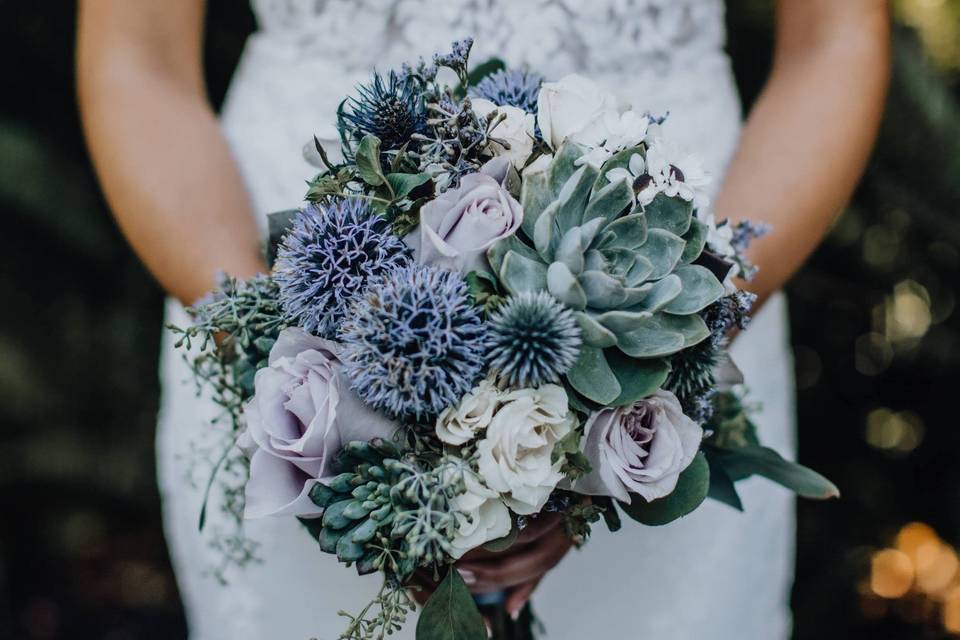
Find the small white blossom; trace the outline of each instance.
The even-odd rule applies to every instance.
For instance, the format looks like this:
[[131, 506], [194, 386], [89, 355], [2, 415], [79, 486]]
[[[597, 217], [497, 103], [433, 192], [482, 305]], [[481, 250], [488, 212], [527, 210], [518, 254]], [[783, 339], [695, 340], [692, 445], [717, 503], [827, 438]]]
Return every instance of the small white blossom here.
[[610, 182], [625, 181], [636, 191], [637, 202], [642, 206], [649, 205], [660, 191], [659, 185], [646, 173], [646, 163], [642, 155], [638, 153], [631, 155], [627, 168], [614, 168], [607, 172], [606, 176]]
[[696, 207], [702, 208], [710, 202], [701, 189], [710, 183], [710, 177], [703, 168], [703, 161], [699, 155], [684, 153], [673, 143], [659, 136], [650, 142], [646, 156], [647, 171], [657, 184], [659, 190], [669, 197], [678, 197], [693, 202]]

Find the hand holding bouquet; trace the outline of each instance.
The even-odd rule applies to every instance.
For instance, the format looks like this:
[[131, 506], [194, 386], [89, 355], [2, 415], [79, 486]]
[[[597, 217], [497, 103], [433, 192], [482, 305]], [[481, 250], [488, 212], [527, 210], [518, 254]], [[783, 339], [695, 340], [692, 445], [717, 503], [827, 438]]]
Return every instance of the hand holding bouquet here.
[[[382, 572], [384, 589], [360, 615], [348, 615], [344, 638], [374, 638], [399, 627], [412, 604], [407, 590], [418, 571], [440, 580], [417, 625], [417, 638], [484, 639], [488, 635], [469, 589], [451, 564], [473, 549], [504, 550], [545, 518], [561, 518], [567, 535], [582, 545], [597, 521], [618, 530], [621, 514], [646, 525], [662, 525], [689, 514], [709, 496], [741, 508], [734, 482], [758, 473], [812, 498], [837, 495], [829, 481], [761, 446], [736, 386], [739, 374], [726, 353], [726, 334], [745, 323], [754, 296], [738, 289], [733, 278], [753, 275], [743, 249], [762, 230], [747, 223], [715, 223], [702, 189], [708, 180], [696, 156], [679, 152], [663, 134], [662, 119], [628, 109], [585, 77], [572, 76], [553, 82], [492, 60], [470, 73], [470, 40], [455, 43], [451, 53], [373, 79], [341, 104], [338, 117], [344, 161], [334, 164], [317, 143], [321, 166], [300, 209], [273, 215], [268, 250], [272, 272], [245, 282], [230, 281], [193, 311], [197, 323], [184, 331], [184, 342], [204, 341], [194, 367], [232, 417], [238, 445], [250, 465], [244, 489], [246, 517], [299, 517], [320, 548], [363, 574]], [[439, 69], [453, 70], [455, 87], [440, 81]], [[218, 350], [211, 340], [218, 332], [229, 336]]]

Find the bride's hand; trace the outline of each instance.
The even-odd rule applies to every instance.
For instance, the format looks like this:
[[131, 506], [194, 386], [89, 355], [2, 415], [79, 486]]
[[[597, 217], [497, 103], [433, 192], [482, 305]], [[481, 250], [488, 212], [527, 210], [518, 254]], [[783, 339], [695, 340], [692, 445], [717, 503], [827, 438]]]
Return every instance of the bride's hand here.
[[[548, 513], [530, 521], [529, 525], [522, 531], [513, 545], [503, 552], [493, 552], [478, 548], [464, 555], [455, 565], [472, 593], [484, 593], [507, 590], [505, 608], [513, 618], [518, 615], [545, 574], [559, 563], [573, 545], [573, 541], [567, 536], [562, 524], [562, 515], [555, 513]], [[422, 604], [433, 590], [428, 586], [422, 590], [414, 592], [414, 597]]]

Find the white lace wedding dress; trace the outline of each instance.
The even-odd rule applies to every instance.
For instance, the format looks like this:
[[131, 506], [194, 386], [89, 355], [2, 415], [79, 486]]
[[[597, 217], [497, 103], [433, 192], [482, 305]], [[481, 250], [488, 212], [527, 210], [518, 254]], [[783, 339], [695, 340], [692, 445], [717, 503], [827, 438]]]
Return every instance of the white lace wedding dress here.
[[[724, 48], [723, 0], [253, 0], [261, 28], [250, 39], [230, 89], [221, 120], [259, 215], [297, 205], [312, 170], [302, 159], [303, 144], [315, 134], [334, 149], [336, 104], [376, 67], [385, 70], [447, 48], [454, 38], [475, 36], [474, 62], [498, 55], [512, 65], [526, 64], [554, 79], [571, 72], [583, 73], [612, 89], [639, 108], [670, 115], [667, 126], [674, 138], [703, 154], [717, 184], [737, 142], [741, 109]], [[789, 636], [788, 600], [793, 558], [793, 502], [785, 490], [755, 478], [741, 484], [745, 515], [711, 500], [689, 517], [660, 529], [627, 524], [613, 536], [601, 524], [584, 550], [572, 552], [541, 584], [532, 601], [552, 640], [590, 638], [680, 640], [775, 640]], [[247, 534], [257, 542], [260, 562], [229, 571], [226, 587], [206, 573], [220, 556], [208, 543], [224, 516], [214, 509], [203, 535], [196, 528], [206, 467], [195, 468], [190, 451], [211, 438], [212, 405], [195, 396], [186, 366], [167, 336], [162, 363], [164, 393], [158, 437], [158, 462], [167, 537], [194, 640], [335, 640], [344, 624], [337, 610], [357, 611], [380, 585], [377, 575], [360, 578], [321, 551], [292, 517], [247, 522]], [[778, 296], [769, 302], [735, 346], [735, 356], [763, 409], [758, 421], [764, 441], [789, 456], [793, 453], [792, 379], [783, 300]], [[167, 320], [184, 324], [183, 310], [171, 302]], [[398, 638], [413, 638], [413, 624], [408, 624]]]

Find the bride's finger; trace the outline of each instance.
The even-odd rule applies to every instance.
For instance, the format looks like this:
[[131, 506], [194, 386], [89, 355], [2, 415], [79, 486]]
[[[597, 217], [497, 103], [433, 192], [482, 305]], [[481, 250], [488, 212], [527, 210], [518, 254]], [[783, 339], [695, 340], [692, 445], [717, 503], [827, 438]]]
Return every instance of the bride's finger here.
[[520, 613], [541, 581], [543, 576], [542, 575], [534, 579], [521, 584], [509, 592], [505, 604], [505, 608], [513, 620], [517, 620]]
[[561, 530], [557, 529], [541, 538], [536, 544], [529, 545], [524, 552], [486, 561], [463, 562], [458, 565], [458, 570], [472, 591], [477, 592], [493, 591], [518, 585], [538, 577], [556, 565], [572, 546], [572, 542]]

